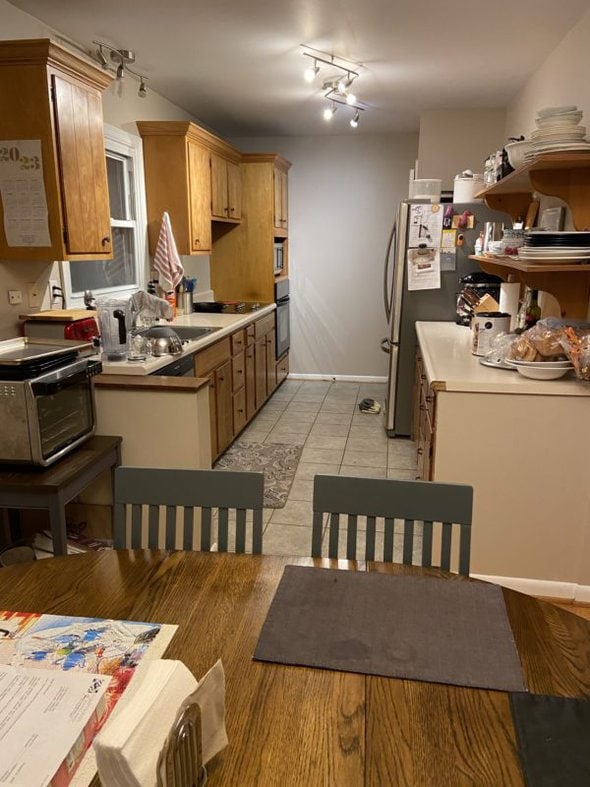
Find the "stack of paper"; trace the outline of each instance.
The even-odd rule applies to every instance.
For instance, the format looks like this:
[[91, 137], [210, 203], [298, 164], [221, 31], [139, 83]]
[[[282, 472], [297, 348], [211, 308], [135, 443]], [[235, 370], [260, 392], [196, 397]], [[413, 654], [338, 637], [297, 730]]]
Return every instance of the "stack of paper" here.
[[203, 764], [210, 759], [228, 743], [225, 727], [225, 683], [222, 662], [218, 661], [199, 683], [181, 661], [157, 660], [141, 664], [105, 726], [93, 741], [100, 781], [110, 787], [151, 787], [156, 785], [158, 758], [184, 700], [194, 692], [201, 711], [201, 725]]

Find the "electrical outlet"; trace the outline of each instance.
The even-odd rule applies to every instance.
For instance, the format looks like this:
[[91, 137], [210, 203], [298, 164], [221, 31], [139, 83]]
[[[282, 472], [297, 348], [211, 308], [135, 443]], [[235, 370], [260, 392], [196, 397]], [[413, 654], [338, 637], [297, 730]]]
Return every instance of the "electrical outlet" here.
[[19, 290], [8, 290], [8, 296], [9, 304], [13, 305], [17, 305], [22, 304], [22, 292]]
[[51, 306], [56, 301], [61, 301], [61, 285], [59, 279], [49, 279], [48, 285], [49, 289], [49, 297]]
[[35, 283], [28, 283], [28, 303], [29, 307], [40, 307], [42, 303], [42, 292], [40, 287]]

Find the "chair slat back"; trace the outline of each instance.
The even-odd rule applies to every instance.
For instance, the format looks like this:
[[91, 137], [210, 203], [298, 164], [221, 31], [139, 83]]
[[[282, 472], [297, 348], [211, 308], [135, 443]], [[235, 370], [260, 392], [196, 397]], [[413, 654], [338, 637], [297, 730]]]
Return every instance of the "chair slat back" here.
[[[314, 479], [312, 553], [314, 557], [322, 557], [323, 525], [325, 515], [329, 514], [327, 553], [330, 558], [343, 557], [339, 552], [339, 530], [343, 519], [346, 523], [346, 560], [356, 559], [393, 561], [398, 541], [402, 541], [401, 562], [412, 565], [421, 533], [421, 566], [431, 566], [435, 532], [440, 532], [440, 553], [437, 565], [450, 572], [453, 561], [453, 531], [459, 530], [458, 573], [469, 575], [473, 488], [467, 485], [420, 481], [405, 481], [390, 479], [356, 478], [341, 476], [316, 475]], [[360, 516], [366, 517], [365, 548], [363, 555], [357, 554], [357, 544], [363, 531], [359, 521]], [[377, 555], [377, 523], [378, 518], [383, 520], [383, 544], [381, 557]], [[395, 520], [401, 520], [403, 524], [398, 534], [395, 527]]]
[[[147, 506], [147, 548], [158, 548], [163, 537], [166, 550], [176, 548], [177, 533], [180, 527], [182, 548], [193, 549], [196, 525], [195, 510], [200, 513], [200, 550], [209, 551], [213, 548], [213, 522], [217, 511], [217, 547], [219, 551], [229, 551], [232, 542], [230, 511], [235, 511], [235, 552], [244, 552], [248, 550], [247, 513], [252, 512], [251, 551], [256, 554], [262, 553], [262, 537], [264, 478], [262, 473], [221, 471], [194, 469], [146, 468], [117, 467], [114, 472], [114, 548], [143, 548], [144, 510]], [[130, 509], [130, 538], [127, 534], [127, 509]]]

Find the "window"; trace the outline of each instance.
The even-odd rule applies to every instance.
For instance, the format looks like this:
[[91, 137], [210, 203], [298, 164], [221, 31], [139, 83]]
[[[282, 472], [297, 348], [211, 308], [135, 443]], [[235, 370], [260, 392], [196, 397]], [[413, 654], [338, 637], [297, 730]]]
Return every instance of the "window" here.
[[79, 307], [84, 305], [84, 292], [90, 290], [95, 297], [110, 294], [124, 297], [145, 286], [147, 268], [145, 235], [147, 222], [146, 217], [141, 158], [141, 140], [113, 127], [105, 126], [105, 147], [113, 245], [113, 260], [92, 260], [61, 263], [65, 302], [68, 307]]

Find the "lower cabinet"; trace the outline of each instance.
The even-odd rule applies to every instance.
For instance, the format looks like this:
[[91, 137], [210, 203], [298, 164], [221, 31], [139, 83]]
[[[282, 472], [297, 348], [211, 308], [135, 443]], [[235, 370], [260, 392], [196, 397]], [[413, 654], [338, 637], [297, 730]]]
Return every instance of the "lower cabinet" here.
[[288, 374], [288, 353], [276, 361], [275, 316], [273, 312], [195, 354], [195, 371], [197, 376], [209, 379], [209, 399], [212, 461], [216, 460], [244, 428]]
[[417, 351], [414, 393], [414, 414], [413, 437], [417, 443], [417, 478], [424, 480], [432, 480], [432, 471], [435, 437], [435, 419], [436, 395], [429, 385], [424, 371], [422, 358], [419, 351]]

